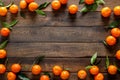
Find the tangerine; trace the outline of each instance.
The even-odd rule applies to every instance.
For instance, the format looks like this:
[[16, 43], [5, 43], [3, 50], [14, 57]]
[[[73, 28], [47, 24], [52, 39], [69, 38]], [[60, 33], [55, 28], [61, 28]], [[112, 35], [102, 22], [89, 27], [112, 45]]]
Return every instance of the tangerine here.
[[52, 9], [57, 10], [59, 10], [61, 6], [61, 4], [59, 0], [53, 0], [51, 3], [51, 5]]
[[87, 76], [87, 74], [85, 70], [79, 70], [77, 75], [79, 75], [77, 76], [81, 79], [85, 79]]
[[116, 43], [116, 38], [112, 36], [108, 36], [107, 38], [106, 36], [106, 43], [111, 46], [115, 45]]
[[96, 66], [92, 66], [89, 71], [90, 71], [90, 74], [95, 75], [97, 75], [99, 72], [99, 68]]
[[27, 6], [27, 2], [25, 0], [21, 0], [19, 4], [19, 5], [21, 9], [25, 9]]
[[16, 73], [20, 72], [21, 68], [21, 65], [19, 64], [12, 64], [11, 69], [12, 72]]
[[6, 50], [2, 49], [0, 49], [0, 59], [1, 59], [5, 58], [7, 54]]
[[31, 2], [28, 6], [29, 11], [33, 12], [34, 11], [38, 8], [39, 5], [35, 2]]
[[52, 70], [54, 75], [58, 75], [57, 76], [61, 74], [62, 70], [63, 70], [60, 66], [56, 65], [57, 66], [54, 66]]
[[0, 74], [4, 74], [6, 70], [6, 69], [5, 65], [1, 64], [0, 65]]
[[109, 65], [108, 68], [108, 73], [112, 75], [115, 75], [117, 72], [117, 67], [114, 65]]
[[10, 32], [11, 31], [7, 28], [3, 28], [0, 30], [0, 34], [5, 37], [9, 36]]
[[94, 80], [104, 80], [104, 75], [102, 73], [98, 73], [98, 74], [94, 76]]
[[76, 14], [78, 10], [78, 6], [73, 4], [71, 5], [70, 5], [68, 9], [70, 14]]
[[115, 15], [118, 16], [120, 16], [120, 6], [118, 6], [114, 7], [114, 11], [113, 9]]
[[113, 28], [111, 31], [111, 35], [117, 38], [118, 37], [120, 37], [120, 29], [118, 28]]
[[64, 80], [68, 79], [70, 75], [70, 74], [67, 70], [63, 70], [61, 73], [60, 78]]
[[40, 65], [33, 65], [32, 68], [31, 72], [32, 70], [32, 74], [37, 75], [41, 73], [42, 69]]
[[7, 77], [8, 80], [16, 80], [16, 74], [12, 72], [8, 72]]
[[15, 4], [14, 4], [10, 6], [9, 11], [14, 14], [17, 13], [18, 13], [18, 6]]
[[108, 7], [104, 7], [103, 9], [102, 7], [101, 14], [103, 17], [109, 17], [111, 14], [112, 10]]
[[0, 7], [0, 16], [6, 16], [8, 11], [6, 7]]

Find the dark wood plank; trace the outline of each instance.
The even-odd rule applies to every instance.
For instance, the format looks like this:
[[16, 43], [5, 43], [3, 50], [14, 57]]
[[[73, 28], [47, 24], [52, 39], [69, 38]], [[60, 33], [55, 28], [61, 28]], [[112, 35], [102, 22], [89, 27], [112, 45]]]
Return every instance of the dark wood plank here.
[[[83, 69], [85, 69], [86, 66], [90, 65], [90, 58], [45, 58], [40, 64], [42, 68], [42, 71], [47, 71], [51, 72], [52, 71], [52, 67], [55, 65], [60, 65], [62, 68], [67, 69], [65, 68], [70, 68], [70, 72], [75, 72], [75, 74], [78, 70]], [[35, 59], [34, 57], [12, 57], [8, 58], [9, 62], [8, 60], [7, 71], [11, 71], [10, 68], [13, 63], [17, 63], [21, 61], [22, 69], [22, 71], [31, 71], [31, 68]], [[98, 60], [102, 59], [99, 65], [98, 65], [100, 69], [100, 72], [107, 72], [105, 66], [105, 60], [107, 59], [103, 58], [98, 58]], [[120, 66], [120, 62], [118, 61], [114, 58], [110, 58], [110, 64], [117, 63], [115, 64], [119, 66], [118, 67]]]
[[[110, 0], [104, 0], [106, 3], [104, 6], [107, 6], [113, 9], [115, 6], [120, 5], [119, 2], [119, 0], [114, 0], [108, 1]], [[67, 11], [68, 6], [72, 4], [74, 4], [79, 5], [79, 8], [80, 10], [83, 6], [84, 5], [80, 5], [79, 4], [79, 0], [68, 0], [68, 3], [66, 7], [67, 8], [61, 9], [62, 11], [65, 10]], [[38, 0], [34, 0], [39, 4], [46, 2], [51, 2], [53, 0], [40, 0], [42, 1]], [[51, 6], [52, 5], [48, 6], [45, 10], [46, 11], [52, 11]], [[18, 0], [14, 0], [15, 2], [15, 4], [19, 5], [19, 1]], [[100, 6], [99, 6], [97, 10], [98, 11], [100, 11], [103, 6]], [[6, 1], [4, 0], [5, 2], [5, 4], [7, 4], [11, 1], [9, 0]], [[113, 5], [113, 3], [114, 3], [114, 4]]]
[[8, 55], [10, 57], [30, 57], [34, 56], [45, 55], [47, 57], [88, 57], [93, 55], [93, 53], [98, 52], [99, 56], [104, 56], [108, 55], [111, 56], [115, 55], [115, 53], [119, 48], [120, 50], [120, 46], [117, 46], [112, 50], [111, 51], [105, 47], [102, 43], [9, 43], [6, 49], [7, 49]]
[[40, 28], [40, 27], [33, 28], [29, 27], [31, 28], [27, 28], [23, 27], [25, 28], [19, 28], [13, 29], [13, 30], [10, 36], [10, 42], [65, 42], [63, 43], [68, 42], [85, 42], [83, 43], [87, 42], [92, 43], [98, 42], [102, 42], [102, 40], [104, 40], [107, 35], [108, 37], [109, 33], [102, 27], [75, 27], [77, 28], [71, 27], [44, 27]]
[[80, 13], [79, 13], [76, 15], [69, 15], [67, 11], [63, 12], [57, 11], [59, 12], [55, 12], [47, 11], [45, 12], [47, 16], [47, 17], [42, 16], [40, 15], [36, 15], [38, 14], [28, 12], [24, 12], [26, 17], [25, 19], [20, 16], [20, 14], [16, 15], [11, 15], [10, 13], [5, 17], [0, 17], [1, 20], [4, 21], [10, 22], [15, 19], [19, 20], [19, 23], [15, 26], [16, 28], [19, 27], [33, 27], [33, 28], [37, 26], [38, 27], [74, 27], [87, 26], [91, 27], [92, 26], [104, 26], [104, 27], [106, 26], [114, 20], [114, 18], [112, 15], [110, 19], [105, 19], [104, 17], [104, 20], [101, 16], [100, 12], [91, 12], [87, 14], [83, 15]]
[[[106, 73], [104, 73], [102, 74], [106, 77], [105, 78], [104, 80], [114, 80], [112, 79], [116, 80], [120, 80], [119, 79], [120, 74], [114, 75], [116, 76], [111, 76]], [[30, 80], [39, 80], [40, 76], [41, 75], [35, 76], [33, 75], [29, 72], [21, 72], [27, 75], [26, 76], [30, 78]], [[70, 76], [69, 80], [79, 80], [77, 76], [77, 73], [71, 73]], [[54, 74], [51, 73], [50, 74], [52, 78], [52, 80], [61, 80], [60, 77], [56, 77], [52, 75]], [[4, 80], [8, 80], [7, 79], [6, 77], [7, 73], [3, 75], [1, 75], [0, 79]], [[90, 80], [94, 78], [92, 77], [88, 75], [87, 74], [87, 78], [84, 80]], [[18, 78], [17, 80], [19, 80]]]

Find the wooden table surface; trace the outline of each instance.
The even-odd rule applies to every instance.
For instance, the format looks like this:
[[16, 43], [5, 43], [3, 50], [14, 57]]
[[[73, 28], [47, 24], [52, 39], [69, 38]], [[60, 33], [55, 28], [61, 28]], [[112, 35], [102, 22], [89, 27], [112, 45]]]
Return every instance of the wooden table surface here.
[[[52, 71], [52, 67], [55, 65], [59, 65], [63, 67], [64, 68], [70, 68], [70, 72], [71, 74], [69, 80], [78, 80], [77, 75], [77, 71], [81, 69], [85, 69], [86, 66], [89, 65], [90, 61], [90, 57], [96, 52], [98, 52], [98, 56], [99, 60], [101, 57], [102, 61], [98, 66], [100, 67], [100, 72], [102, 72], [105, 76], [105, 80], [120, 80], [120, 76], [119, 72], [116, 76], [109, 76], [105, 68], [105, 59], [107, 54], [110, 58], [110, 62], [112, 63], [117, 62], [117, 64], [120, 64], [119, 60], [118, 62], [114, 57], [115, 53], [119, 48], [120, 50], [120, 43], [118, 43], [114, 49], [110, 51], [103, 45], [102, 40], [104, 40], [110, 33], [104, 29], [109, 26], [107, 25], [112, 22], [115, 18], [113, 13], [109, 19], [105, 19], [101, 17], [100, 11], [102, 7], [107, 6], [113, 9], [115, 6], [120, 5], [120, 0], [105, 0], [106, 4], [103, 6], [99, 6], [97, 10], [97, 11], [87, 13], [87, 14], [83, 15], [79, 12], [75, 15], [69, 15], [67, 8], [70, 4], [75, 4], [79, 6], [79, 9], [81, 9], [83, 5], [79, 5], [79, 0], [69, 0], [67, 6], [63, 6], [59, 11], [54, 11], [52, 10], [50, 5], [45, 9], [44, 10], [47, 15], [46, 17], [39, 15], [34, 14], [36, 13], [29, 13], [31, 12], [25, 10], [24, 12], [26, 17], [25, 19], [20, 16], [20, 14], [15, 15], [8, 13], [9, 14], [5, 17], [0, 17], [2, 21], [10, 22], [15, 19], [19, 20], [18, 24], [14, 26], [14, 27], [9, 38], [9, 43], [6, 48], [9, 61], [8, 60], [7, 73], [8, 71], [9, 73], [11, 64], [16, 63], [20, 61], [22, 62], [22, 72], [23, 72], [32, 80], [39, 80], [39, 76], [33, 76], [31, 73], [30, 69], [34, 60], [35, 57], [41, 55], [45, 55], [45, 59], [39, 64], [42, 66], [42, 72], [47, 71], [51, 73]], [[51, 0], [34, 0], [38, 3], [49, 2], [53, 0]], [[6, 73], [5, 76], [0, 77], [0, 80], [6, 80]], [[19, 4], [19, 0], [15, 0], [15, 4]], [[91, 79], [88, 75], [86, 80], [91, 80]], [[9, 1], [5, 3], [9, 3]], [[55, 79], [53, 80], [57, 80], [59, 79]]]

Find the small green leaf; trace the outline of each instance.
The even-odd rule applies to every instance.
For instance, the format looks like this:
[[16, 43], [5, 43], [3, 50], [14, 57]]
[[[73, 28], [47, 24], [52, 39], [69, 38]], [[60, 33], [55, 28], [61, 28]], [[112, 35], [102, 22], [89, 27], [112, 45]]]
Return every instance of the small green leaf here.
[[14, 20], [10, 23], [10, 27], [15, 26], [18, 22], [18, 20]]
[[110, 28], [110, 29], [118, 27], [120, 24], [120, 20], [115, 20], [117, 21], [113, 21], [112, 24], [111, 22], [108, 28]]
[[105, 4], [105, 1], [103, 0], [96, 0], [96, 2], [98, 5], [101, 4]]
[[85, 5], [89, 11], [95, 11], [98, 7], [97, 3], [95, 3], [91, 5]]
[[79, 3], [79, 4], [83, 4], [84, 2], [84, 0], [80, 0]]
[[10, 2], [7, 6], [4, 7], [8, 8], [15, 3], [12, 1], [11, 0], [11, 4]]
[[35, 10], [37, 14], [45, 16], [46, 15], [45, 12], [44, 12], [41, 10], [37, 10], [39, 9]]
[[4, 6], [4, 2], [1, 0], [0, 1], [0, 6]]
[[42, 60], [46, 57], [44, 56], [39, 56], [35, 58], [34, 64], [38, 64], [42, 61], [44, 61]]
[[91, 58], [91, 63], [93, 66], [97, 58], [97, 51]]
[[118, 68], [119, 73], [120, 72], [120, 68]]
[[88, 70], [93, 66], [89, 65], [84, 68], [87, 70]]
[[50, 3], [51, 2], [46, 2], [44, 3], [40, 5], [39, 5], [38, 9], [40, 10], [46, 8]]
[[106, 68], [108, 68], [109, 64], [109, 59], [107, 55], [106, 57]]
[[104, 45], [108, 48], [110, 48], [110, 47], [106, 42], [104, 39], [103, 41], [102, 41]]
[[24, 18], [25, 18], [25, 13], [22, 11], [20, 11], [20, 16]]
[[2, 26], [8, 28], [8, 29], [12, 29], [13, 26], [17, 24], [18, 20], [14, 20], [10, 23], [5, 22], [1, 22]]
[[19, 79], [24, 80], [31, 80], [27, 77], [26, 76], [26, 75], [22, 73], [19, 73], [18, 76]]
[[5, 41], [0, 44], [0, 49], [3, 49], [7, 46], [8, 40]]
[[88, 11], [88, 10], [86, 6], [85, 6], [79, 11], [83, 13], [89, 12]]

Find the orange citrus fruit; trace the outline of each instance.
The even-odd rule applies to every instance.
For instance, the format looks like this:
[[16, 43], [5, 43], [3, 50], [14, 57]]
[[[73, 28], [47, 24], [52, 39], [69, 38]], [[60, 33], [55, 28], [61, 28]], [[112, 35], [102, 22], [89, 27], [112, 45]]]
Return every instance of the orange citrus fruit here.
[[87, 74], [85, 70], [79, 70], [77, 74], [77, 75], [79, 78], [80, 79], [85, 79], [87, 76]]
[[19, 4], [19, 5], [21, 9], [25, 9], [27, 6], [27, 2], [25, 0], [21, 0]]
[[0, 59], [1, 59], [5, 58], [7, 54], [6, 50], [2, 49], [0, 49]]
[[11, 31], [7, 28], [3, 28], [0, 30], [0, 34], [5, 37], [9, 36], [10, 32]]
[[64, 70], [63, 70], [60, 76], [61, 79], [65, 80], [69, 78], [70, 74], [68, 71]]
[[59, 0], [61, 4], [67, 4], [68, 0]]
[[7, 75], [7, 80], [16, 80], [16, 74], [12, 72], [8, 72]]
[[52, 9], [56, 10], [60, 9], [61, 5], [60, 1], [58, 0], [53, 0], [51, 3], [51, 5]]
[[14, 14], [17, 13], [18, 13], [18, 6], [14, 4], [10, 6], [9, 11]]
[[37, 75], [41, 73], [42, 69], [40, 65], [33, 65], [32, 68], [31, 72], [32, 70], [32, 74]]
[[31, 2], [28, 6], [29, 11], [33, 12], [34, 11], [38, 8], [39, 5], [35, 2]]
[[39, 80], [50, 80], [50, 79], [48, 75], [42, 75]]
[[17, 73], [21, 71], [21, 65], [19, 64], [12, 64], [11, 69], [12, 72]]
[[6, 7], [0, 7], [0, 16], [6, 16], [8, 11]]
[[4, 74], [6, 70], [6, 69], [5, 65], [1, 64], [0, 65], [0, 74]]
[[94, 80], [104, 80], [104, 75], [102, 73], [98, 73], [98, 74], [94, 76]]
[[118, 6], [114, 7], [114, 11], [113, 9], [115, 15], [118, 16], [120, 16], [120, 6]]
[[111, 14], [112, 10], [108, 7], [104, 7], [103, 9], [102, 7], [101, 14], [103, 17], [109, 17]]
[[54, 66], [52, 70], [54, 75], [58, 75], [57, 76], [61, 74], [62, 70], [63, 70], [60, 66], [56, 65], [57, 66]]
[[112, 75], [115, 75], [117, 72], [117, 67], [114, 65], [109, 65], [108, 68], [108, 73]]
[[89, 5], [93, 4], [94, 2], [94, 0], [85, 0], [85, 3]]
[[111, 46], [115, 45], [116, 43], [116, 38], [112, 36], [107, 36], [106, 39], [106, 43]]
[[70, 14], [76, 14], [78, 10], [78, 6], [73, 4], [71, 5], [70, 5], [68, 9]]
[[111, 35], [115, 37], [120, 37], [120, 29], [118, 28], [113, 28], [111, 31]]
[[97, 75], [99, 72], [99, 68], [96, 66], [92, 66], [89, 71], [90, 71], [90, 74], [95, 75]]
[[25, 0], [28, 4], [32, 2], [34, 2], [34, 0]]
[[116, 57], [119, 61], [120, 59], [120, 51], [119, 49], [116, 53]]

